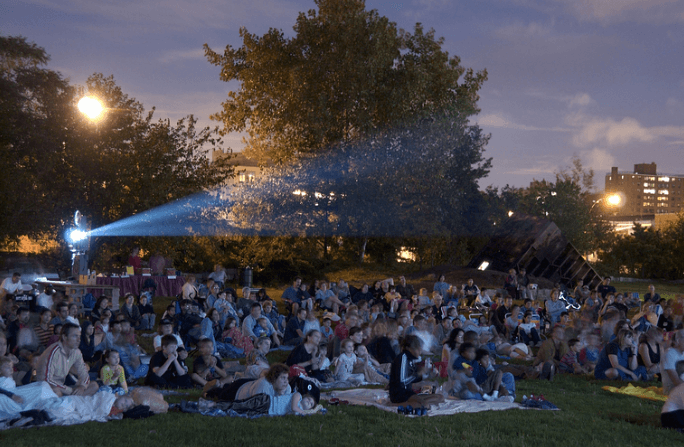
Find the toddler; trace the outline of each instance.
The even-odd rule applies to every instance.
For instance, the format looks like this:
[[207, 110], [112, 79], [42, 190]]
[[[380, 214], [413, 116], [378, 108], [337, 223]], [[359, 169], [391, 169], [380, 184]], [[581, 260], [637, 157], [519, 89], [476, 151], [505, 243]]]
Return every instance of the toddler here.
[[[330, 340], [334, 336], [334, 332], [332, 328], [332, 321], [330, 318], [326, 317], [327, 318], [323, 318], [323, 323], [320, 329], [321, 334], [323, 339], [326, 340]], [[308, 313], [307, 316], [308, 318]]]
[[346, 339], [342, 341], [340, 348], [342, 351], [340, 355], [335, 361], [336, 368], [335, 369], [335, 379], [339, 381], [348, 381], [355, 385], [359, 385], [363, 383], [365, 378], [363, 374], [353, 374], [354, 367], [358, 361], [357, 357], [354, 353], [354, 341], [350, 339]]
[[312, 330], [316, 330], [322, 333], [320, 324], [316, 316], [314, 311], [308, 311], [306, 317], [303, 328], [302, 333], [306, 334]]
[[257, 319], [257, 324], [253, 330], [254, 334], [257, 338], [262, 337], [271, 337], [272, 333], [269, 327], [268, 320], [267, 318], [263, 316]]
[[355, 354], [360, 362], [357, 365], [357, 370], [362, 370], [366, 382], [370, 383], [389, 384], [389, 375], [386, 373], [380, 370], [381, 366], [379, 362], [370, 355], [366, 347], [362, 344], [357, 344], [355, 347]]
[[100, 378], [104, 386], [106, 387], [114, 393], [120, 395], [128, 393], [128, 387], [126, 381], [124, 369], [119, 363], [120, 361], [120, 356], [118, 351], [114, 350], [109, 350], [104, 353], [103, 357], [105, 362], [104, 366], [100, 369]]

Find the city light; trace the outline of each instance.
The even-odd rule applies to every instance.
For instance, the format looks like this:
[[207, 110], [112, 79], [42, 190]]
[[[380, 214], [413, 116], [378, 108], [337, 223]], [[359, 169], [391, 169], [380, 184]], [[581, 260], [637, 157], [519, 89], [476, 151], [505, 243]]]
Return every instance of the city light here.
[[101, 101], [93, 97], [86, 96], [81, 99], [78, 103], [78, 107], [79, 111], [88, 117], [89, 119], [94, 121], [100, 119], [105, 109]]

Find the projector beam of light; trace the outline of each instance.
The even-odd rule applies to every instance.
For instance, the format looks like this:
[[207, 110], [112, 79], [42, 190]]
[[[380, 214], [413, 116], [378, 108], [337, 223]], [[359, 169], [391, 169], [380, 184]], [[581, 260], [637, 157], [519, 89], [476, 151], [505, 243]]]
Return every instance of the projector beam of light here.
[[464, 124], [462, 118], [428, 118], [415, 125], [384, 130], [364, 140], [342, 143], [316, 154], [302, 154], [288, 165], [263, 169], [254, 182], [195, 194], [92, 230], [89, 237], [251, 236], [374, 237], [420, 237], [478, 231], [467, 227], [471, 222], [469, 211], [456, 197], [468, 197], [469, 191], [476, 187], [477, 174], [473, 174], [472, 185], [454, 180], [454, 172], [468, 171], [464, 163], [474, 170], [487, 171], [486, 160], [470, 162], [487, 141], [478, 128]]

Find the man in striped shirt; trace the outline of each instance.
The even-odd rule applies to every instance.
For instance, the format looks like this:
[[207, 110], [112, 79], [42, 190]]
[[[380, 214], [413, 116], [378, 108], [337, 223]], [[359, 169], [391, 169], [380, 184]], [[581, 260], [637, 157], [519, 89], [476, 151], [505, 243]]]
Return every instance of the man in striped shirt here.
[[[48, 347], [38, 360], [37, 375], [37, 380], [47, 382], [58, 396], [67, 395], [94, 395], [98, 390], [98, 384], [89, 381], [88, 369], [78, 348], [80, 343], [81, 333], [80, 327], [72, 323], [66, 323], [63, 327], [60, 341]], [[69, 374], [71, 373], [78, 377], [75, 381]]]

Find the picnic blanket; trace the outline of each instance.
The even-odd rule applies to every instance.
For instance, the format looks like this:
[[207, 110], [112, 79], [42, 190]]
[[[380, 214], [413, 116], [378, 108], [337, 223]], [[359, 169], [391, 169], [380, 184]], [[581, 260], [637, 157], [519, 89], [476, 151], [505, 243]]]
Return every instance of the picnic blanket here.
[[663, 388], [654, 386], [646, 387], [641, 387], [635, 386], [630, 383], [626, 386], [619, 388], [611, 386], [605, 386], [601, 389], [618, 394], [623, 394], [641, 398], [656, 401], [660, 401], [664, 402], [667, 400], [667, 396], [663, 394]]
[[[495, 411], [513, 409], [523, 409], [524, 407], [517, 403], [499, 402], [491, 402], [472, 400], [460, 400], [448, 398], [443, 403], [431, 406], [427, 414], [429, 416], [439, 416], [450, 415], [458, 413], [472, 413], [486, 411]], [[382, 410], [397, 413], [398, 406], [390, 402], [388, 392], [381, 389], [351, 389], [322, 394], [321, 398], [327, 400], [334, 398], [346, 401], [353, 405], [358, 405], [373, 406]]]

